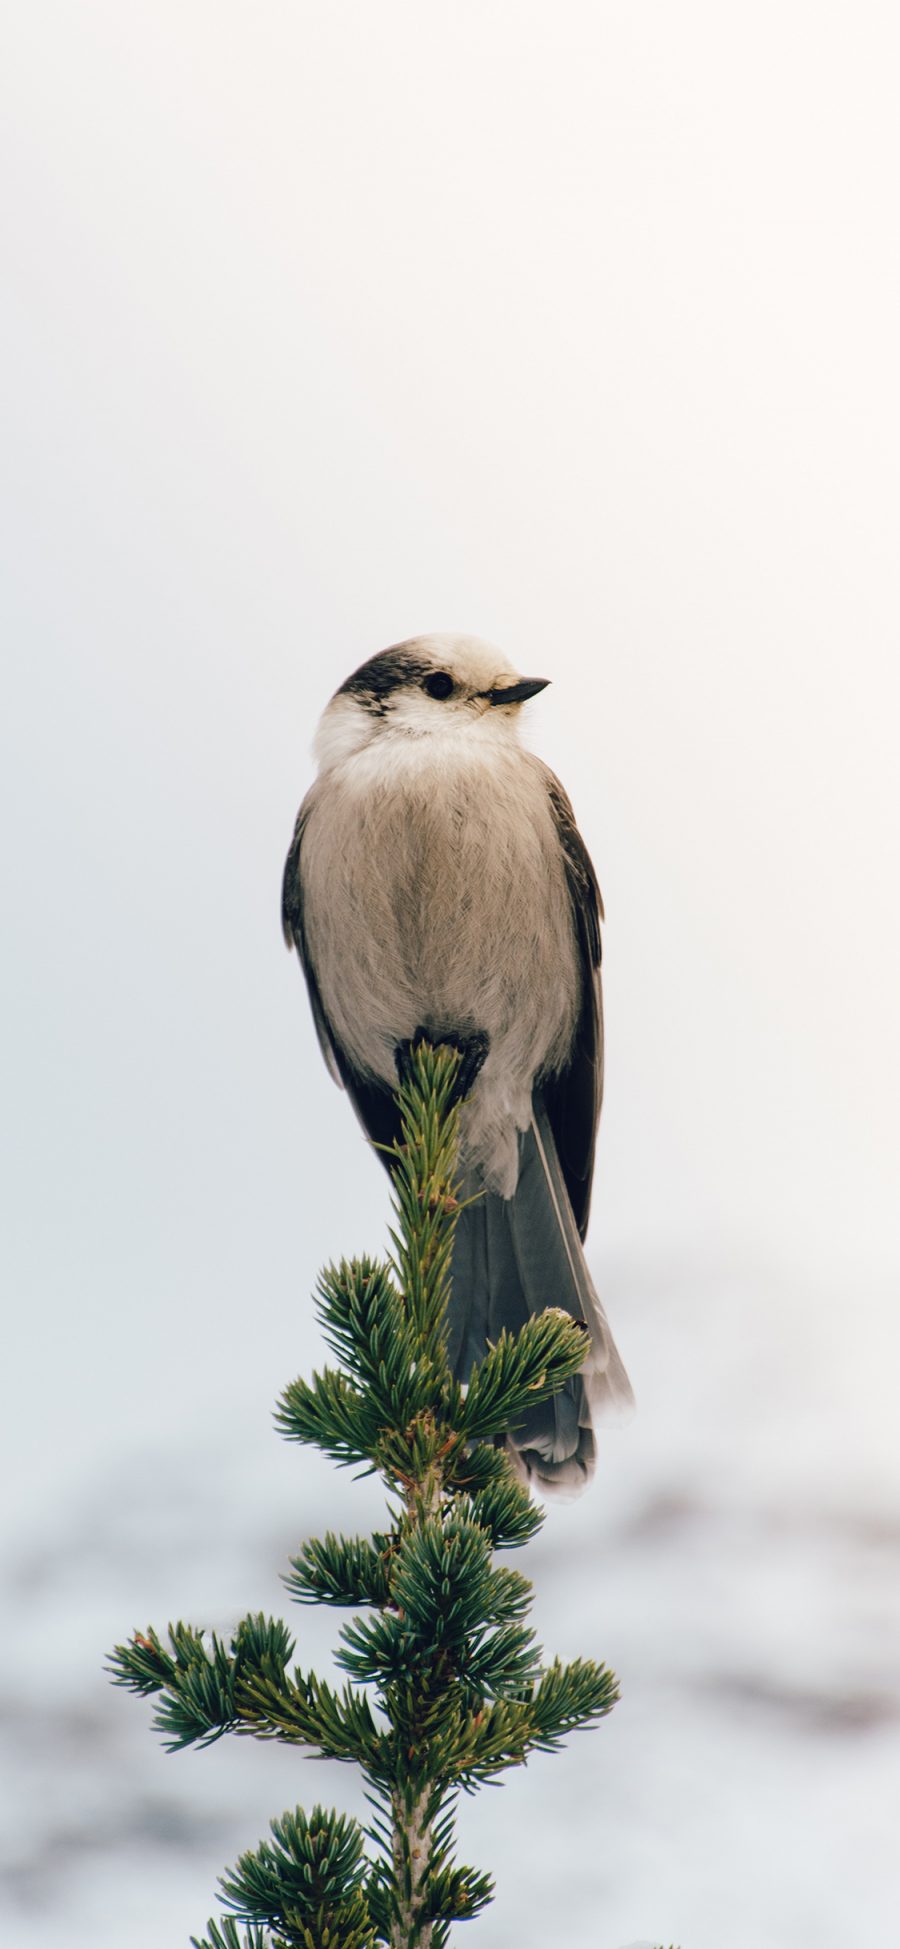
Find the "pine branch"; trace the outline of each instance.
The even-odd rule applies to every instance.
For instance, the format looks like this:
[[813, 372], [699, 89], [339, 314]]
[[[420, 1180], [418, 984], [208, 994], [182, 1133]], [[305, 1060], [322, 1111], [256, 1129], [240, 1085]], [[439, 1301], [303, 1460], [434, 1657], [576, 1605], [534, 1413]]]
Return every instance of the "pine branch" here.
[[308, 1818], [300, 1809], [271, 1822], [272, 1841], [242, 1855], [235, 1869], [221, 1878], [222, 1897], [243, 1921], [265, 1925], [288, 1944], [307, 1949], [375, 1949], [376, 1937], [365, 1893], [366, 1863], [363, 1850], [363, 1834], [357, 1823], [316, 1806]]
[[241, 1701], [245, 1726], [261, 1737], [271, 1737], [309, 1749], [322, 1757], [359, 1763], [374, 1782], [385, 1778], [386, 1757], [385, 1742], [376, 1725], [367, 1696], [346, 1687], [339, 1692], [312, 1673], [305, 1677], [297, 1670], [292, 1679], [279, 1683], [263, 1675], [247, 1677], [242, 1688]]
[[472, 1373], [467, 1393], [459, 1415], [458, 1428], [470, 1440], [483, 1440], [504, 1430], [537, 1402], [557, 1392], [582, 1367], [588, 1347], [586, 1329], [560, 1309], [550, 1308], [528, 1320], [515, 1338], [504, 1330], [493, 1348]]
[[282, 1578], [290, 1594], [300, 1603], [323, 1603], [341, 1606], [373, 1605], [384, 1604], [389, 1596], [391, 1540], [378, 1534], [369, 1541], [359, 1538], [339, 1538], [328, 1532], [323, 1540], [311, 1539], [305, 1542], [299, 1555], [290, 1559], [293, 1571]]
[[533, 1732], [532, 1743], [543, 1750], [556, 1750], [571, 1731], [588, 1726], [607, 1715], [619, 1698], [615, 1676], [604, 1667], [579, 1659], [564, 1666], [557, 1660], [545, 1671], [530, 1701]]
[[244, 1619], [232, 1637], [230, 1651], [216, 1634], [210, 1634], [208, 1645], [202, 1632], [180, 1623], [169, 1627], [170, 1653], [165, 1650], [154, 1630], [135, 1634], [129, 1644], [115, 1648], [109, 1668], [115, 1682], [142, 1695], [161, 1693], [163, 1699], [152, 1723], [164, 1734], [168, 1750], [177, 1750], [190, 1744], [210, 1745], [225, 1732], [240, 1728], [243, 1720], [238, 1696], [250, 1675], [283, 1684], [285, 1668], [293, 1653], [293, 1643], [284, 1625], [261, 1614]]
[[317, 1447], [339, 1464], [349, 1465], [370, 1461], [378, 1446], [382, 1426], [361, 1390], [342, 1375], [326, 1369], [322, 1374], [314, 1373], [311, 1384], [299, 1378], [286, 1388], [275, 1412], [275, 1425], [286, 1438]]
[[544, 1515], [540, 1507], [532, 1501], [526, 1488], [510, 1473], [505, 1457], [486, 1449], [480, 1453], [496, 1462], [496, 1473], [468, 1495], [463, 1493], [451, 1479], [451, 1485], [456, 1491], [456, 1509], [467, 1514], [486, 1532], [492, 1550], [520, 1547], [531, 1540], [543, 1527]]

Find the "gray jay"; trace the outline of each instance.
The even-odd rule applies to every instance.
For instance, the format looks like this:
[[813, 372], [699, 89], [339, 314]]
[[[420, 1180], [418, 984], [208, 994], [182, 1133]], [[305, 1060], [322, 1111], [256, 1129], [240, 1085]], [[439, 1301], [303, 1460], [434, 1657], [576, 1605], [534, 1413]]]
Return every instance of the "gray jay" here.
[[631, 1390], [584, 1257], [603, 1069], [600, 892], [568, 798], [552, 772], [519, 742], [520, 709], [547, 681], [521, 678], [496, 648], [473, 637], [437, 634], [407, 640], [369, 659], [341, 686], [324, 711], [314, 742], [319, 774], [300, 808], [283, 878], [283, 925], [306, 976], [316, 1029], [330, 1074], [346, 1089], [370, 1140], [389, 1145], [397, 1134], [398, 1065], [417, 1033], [461, 1050], [460, 1170], [463, 1200], [453, 1257], [447, 1340], [454, 1373], [463, 1381], [504, 1326], [515, 1333], [534, 1312], [555, 1304], [586, 1325], [590, 1344], [584, 1370], [553, 1400], [537, 1405], [512, 1433], [517, 1463], [547, 1491], [580, 1489], [593, 1471], [592, 1408], [631, 1403]]

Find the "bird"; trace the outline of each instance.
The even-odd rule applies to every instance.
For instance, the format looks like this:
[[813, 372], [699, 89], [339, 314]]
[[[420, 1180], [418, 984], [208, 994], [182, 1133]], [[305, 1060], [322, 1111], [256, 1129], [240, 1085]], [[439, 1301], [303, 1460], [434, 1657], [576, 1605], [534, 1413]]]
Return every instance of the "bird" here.
[[322, 714], [313, 743], [318, 773], [299, 810], [284, 870], [281, 914], [286, 942], [300, 957], [323, 1058], [382, 1158], [400, 1133], [396, 1093], [414, 1041], [449, 1042], [460, 1052], [459, 1213], [452, 1256], [446, 1339], [452, 1371], [463, 1384], [505, 1327], [512, 1333], [548, 1305], [561, 1308], [587, 1328], [588, 1351], [582, 1371], [553, 1398], [535, 1405], [507, 1438], [514, 1466], [542, 1495], [576, 1495], [592, 1477], [596, 1453], [594, 1417], [631, 1407], [633, 1393], [584, 1257], [603, 1082], [600, 889], [568, 797], [555, 775], [521, 740], [522, 709], [550, 680], [522, 677], [499, 649], [473, 635], [435, 633], [407, 639], [368, 658], [340, 685]]

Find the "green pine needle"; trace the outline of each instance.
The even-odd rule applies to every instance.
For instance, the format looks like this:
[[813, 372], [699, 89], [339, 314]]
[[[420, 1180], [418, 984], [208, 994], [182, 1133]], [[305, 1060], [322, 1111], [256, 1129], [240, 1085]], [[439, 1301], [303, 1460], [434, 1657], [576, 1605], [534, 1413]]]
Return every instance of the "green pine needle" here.
[[209, 1935], [201, 1939], [190, 1937], [192, 1949], [285, 1949], [284, 1938], [279, 1942], [267, 1931], [253, 1925], [245, 1931], [240, 1931], [233, 1917], [225, 1915], [220, 1924], [211, 1918], [207, 1925]]

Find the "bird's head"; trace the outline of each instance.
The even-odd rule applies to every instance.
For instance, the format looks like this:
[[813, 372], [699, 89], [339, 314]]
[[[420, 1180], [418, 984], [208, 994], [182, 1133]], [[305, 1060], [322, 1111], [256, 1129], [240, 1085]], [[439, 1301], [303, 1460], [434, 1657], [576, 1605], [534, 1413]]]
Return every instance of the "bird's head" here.
[[497, 648], [477, 638], [446, 633], [409, 639], [374, 656], [356, 670], [337, 691], [324, 712], [316, 738], [316, 756], [323, 770], [382, 740], [478, 738], [504, 742], [516, 740], [521, 705], [548, 685], [549, 679], [523, 679]]

